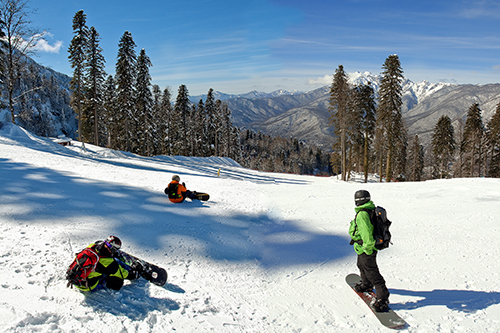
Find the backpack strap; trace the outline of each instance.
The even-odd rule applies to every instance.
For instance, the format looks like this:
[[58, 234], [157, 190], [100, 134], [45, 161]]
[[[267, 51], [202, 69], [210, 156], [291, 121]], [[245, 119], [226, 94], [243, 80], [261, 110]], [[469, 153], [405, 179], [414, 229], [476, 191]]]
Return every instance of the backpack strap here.
[[170, 183], [168, 186], [168, 197], [173, 199], [182, 197], [181, 196], [181, 195], [177, 193], [178, 191], [178, 187], [179, 183]]
[[[358, 227], [357, 222], [357, 215], [362, 211], [364, 211], [368, 213], [370, 220], [370, 224], [371, 222], [373, 226], [373, 222], [372, 221], [375, 209], [361, 209], [356, 213], [354, 221], [355, 221], [355, 227], [353, 232], [353, 236], [356, 232]], [[353, 241], [354, 243], [358, 243], [359, 245], [363, 245], [363, 240], [359, 240], [357, 241]]]

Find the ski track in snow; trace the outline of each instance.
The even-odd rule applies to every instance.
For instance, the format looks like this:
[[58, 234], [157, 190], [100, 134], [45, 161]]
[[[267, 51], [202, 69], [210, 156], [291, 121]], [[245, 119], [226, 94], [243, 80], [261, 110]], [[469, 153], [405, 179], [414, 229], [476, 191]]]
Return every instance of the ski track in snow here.
[[[357, 271], [355, 254], [350, 246], [347, 231], [349, 222], [354, 216], [353, 193], [360, 188], [370, 190], [375, 203], [386, 208], [392, 222], [393, 245], [379, 254], [378, 261], [391, 293], [391, 306], [408, 324], [404, 332], [500, 332], [499, 251], [493, 239], [500, 231], [497, 215], [500, 199], [500, 181], [496, 179], [460, 179], [431, 181], [418, 183], [364, 184], [358, 179], [347, 183], [331, 178], [264, 173], [242, 168], [233, 161], [221, 158], [154, 157], [147, 158], [87, 145], [85, 151], [78, 145], [62, 147], [45, 138], [36, 137], [13, 125], [4, 125], [0, 132], [0, 325], [1, 332], [339, 332], [386, 332], [364, 304], [344, 282], [346, 274]], [[129, 282], [118, 292], [105, 289], [86, 294], [66, 287], [65, 272], [75, 253], [92, 242], [111, 234], [119, 235], [126, 251], [166, 268], [170, 278], [163, 289], [141, 280]], [[171, 204], [162, 192], [175, 172], [189, 189], [210, 192], [211, 201]]]

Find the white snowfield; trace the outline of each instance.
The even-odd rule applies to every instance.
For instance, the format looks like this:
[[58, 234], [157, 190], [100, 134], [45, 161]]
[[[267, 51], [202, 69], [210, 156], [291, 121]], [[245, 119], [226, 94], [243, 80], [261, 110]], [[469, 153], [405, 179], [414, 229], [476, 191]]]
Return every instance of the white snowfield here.
[[[63, 147], [46, 138], [39, 138], [10, 123], [0, 128], [0, 332], [388, 332], [343, 280], [348, 273], [357, 273], [356, 255], [349, 244], [348, 225], [354, 214], [353, 193], [360, 188], [370, 191], [375, 204], [385, 207], [392, 222], [393, 246], [379, 253], [378, 262], [391, 294], [391, 307], [408, 323], [405, 332], [500, 332], [500, 179], [455, 179], [411, 183], [343, 182], [334, 178], [265, 173], [245, 169], [230, 160], [220, 158], [142, 157], [87, 145], [85, 151], [74, 141], [72, 146]], [[124, 250], [166, 268], [170, 278], [163, 288], [142, 281], [127, 282], [120, 291], [101, 290], [86, 294], [66, 287], [65, 272], [75, 253], [94, 241], [112, 234], [122, 238]], [[173, 174], [178, 174], [189, 189], [211, 193], [211, 201], [171, 204], [163, 192]]]

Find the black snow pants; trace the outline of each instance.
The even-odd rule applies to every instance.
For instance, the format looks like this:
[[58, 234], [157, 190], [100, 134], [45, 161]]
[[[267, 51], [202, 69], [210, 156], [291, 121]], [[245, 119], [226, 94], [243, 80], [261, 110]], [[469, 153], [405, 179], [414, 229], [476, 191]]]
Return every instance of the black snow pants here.
[[358, 268], [359, 268], [362, 281], [362, 284], [366, 286], [374, 286], [376, 291], [377, 298], [379, 299], [388, 300], [390, 294], [386, 286], [385, 281], [381, 274], [380, 274], [376, 260], [376, 256], [378, 251], [374, 251], [371, 255], [363, 254], [358, 255], [357, 264]]

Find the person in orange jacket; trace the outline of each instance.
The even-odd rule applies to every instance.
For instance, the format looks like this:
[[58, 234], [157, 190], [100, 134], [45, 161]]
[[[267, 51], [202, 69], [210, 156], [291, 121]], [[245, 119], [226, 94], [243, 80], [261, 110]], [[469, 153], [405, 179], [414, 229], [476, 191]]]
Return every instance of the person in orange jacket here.
[[192, 200], [197, 199], [196, 192], [194, 192], [187, 190], [184, 183], [180, 184], [180, 178], [177, 174], [172, 177], [172, 180], [164, 191], [167, 195], [170, 201], [174, 203], [179, 203], [185, 201], [186, 197]]

